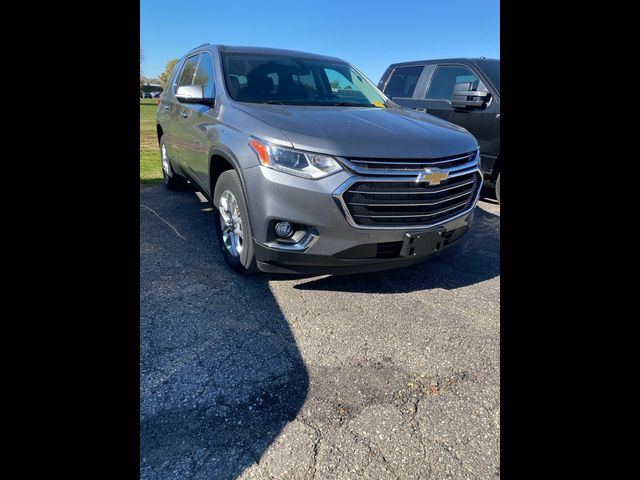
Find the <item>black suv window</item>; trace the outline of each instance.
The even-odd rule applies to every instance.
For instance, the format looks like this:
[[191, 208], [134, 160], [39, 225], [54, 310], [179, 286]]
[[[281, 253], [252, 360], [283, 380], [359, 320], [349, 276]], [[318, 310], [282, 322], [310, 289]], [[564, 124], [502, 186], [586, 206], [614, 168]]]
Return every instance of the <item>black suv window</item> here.
[[479, 83], [477, 76], [469, 69], [463, 66], [438, 66], [434, 74], [426, 95], [426, 99], [440, 99], [451, 100], [455, 83], [473, 83], [472, 90], [477, 90]]
[[194, 55], [186, 60], [181, 73], [175, 87], [192, 85], [194, 74], [197, 66], [198, 60], [199, 55]]
[[200, 60], [197, 67], [193, 81], [193, 85], [199, 85], [203, 86], [204, 96], [211, 99], [214, 95], [214, 74], [213, 63], [211, 55], [207, 53], [202, 53], [200, 56]]
[[385, 94], [391, 97], [404, 97], [408, 98], [412, 97], [416, 87], [419, 78], [425, 66], [412, 66], [410, 67], [402, 67], [394, 69], [388, 82], [385, 89]]

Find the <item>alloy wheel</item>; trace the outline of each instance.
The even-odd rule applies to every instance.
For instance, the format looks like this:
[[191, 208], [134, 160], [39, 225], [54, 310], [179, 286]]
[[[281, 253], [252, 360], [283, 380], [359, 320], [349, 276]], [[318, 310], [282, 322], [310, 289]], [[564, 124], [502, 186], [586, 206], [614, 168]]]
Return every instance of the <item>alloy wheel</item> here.
[[219, 208], [223, 242], [225, 249], [234, 257], [239, 257], [243, 249], [243, 239], [242, 220], [238, 203], [232, 192], [225, 190], [220, 197], [220, 208]]

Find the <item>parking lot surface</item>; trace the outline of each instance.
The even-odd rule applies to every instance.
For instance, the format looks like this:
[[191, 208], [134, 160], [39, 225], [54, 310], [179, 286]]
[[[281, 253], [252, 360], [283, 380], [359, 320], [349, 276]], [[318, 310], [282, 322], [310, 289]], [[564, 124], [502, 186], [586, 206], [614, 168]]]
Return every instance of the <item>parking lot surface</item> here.
[[500, 270], [499, 257], [500, 208], [493, 199], [480, 201], [472, 230], [459, 242], [435, 258], [406, 269], [353, 276], [284, 277], [261, 275], [244, 278], [231, 273], [219, 252], [214, 230], [217, 214], [196, 192], [169, 192], [161, 185], [140, 190], [141, 400], [140, 413], [141, 479], [312, 479], [447, 479], [487, 479], [499, 477], [500, 376], [499, 353]]

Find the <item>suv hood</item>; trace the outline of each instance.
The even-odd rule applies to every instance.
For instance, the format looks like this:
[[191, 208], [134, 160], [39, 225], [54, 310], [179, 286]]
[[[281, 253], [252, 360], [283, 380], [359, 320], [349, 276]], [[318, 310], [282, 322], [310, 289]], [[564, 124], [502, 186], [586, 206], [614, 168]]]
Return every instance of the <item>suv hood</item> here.
[[[268, 125], [279, 128], [291, 142], [294, 148], [337, 156], [352, 157], [408, 158], [429, 158], [446, 156], [469, 152], [477, 148], [477, 143], [474, 137], [463, 128], [442, 120], [433, 116], [402, 107], [377, 108], [371, 107], [323, 107], [255, 104], [234, 102], [235, 107], [255, 117]], [[253, 133], [259, 137], [259, 132]]]

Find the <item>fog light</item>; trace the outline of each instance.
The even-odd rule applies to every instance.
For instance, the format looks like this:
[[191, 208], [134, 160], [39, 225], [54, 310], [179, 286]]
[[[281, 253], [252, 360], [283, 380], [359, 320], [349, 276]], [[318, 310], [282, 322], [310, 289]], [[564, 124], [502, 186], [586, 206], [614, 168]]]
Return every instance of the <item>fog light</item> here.
[[274, 229], [277, 236], [281, 238], [288, 238], [292, 236], [294, 232], [293, 226], [289, 222], [283, 221], [285, 222], [279, 222], [276, 224]]

